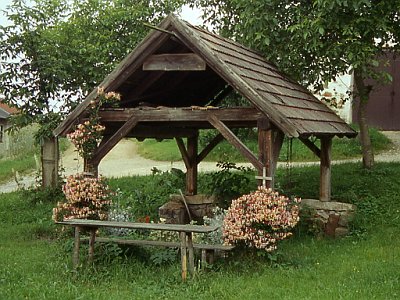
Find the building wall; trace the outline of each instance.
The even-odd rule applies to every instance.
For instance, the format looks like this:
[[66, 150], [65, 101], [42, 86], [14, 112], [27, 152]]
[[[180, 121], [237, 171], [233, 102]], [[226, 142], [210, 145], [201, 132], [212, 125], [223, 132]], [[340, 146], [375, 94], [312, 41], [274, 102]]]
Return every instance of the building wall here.
[[[383, 130], [400, 130], [400, 55], [398, 54], [389, 53], [381, 58], [381, 64], [378, 69], [388, 72], [392, 77], [392, 82], [385, 84], [381, 84], [371, 80], [366, 81], [366, 84], [375, 86], [371, 92], [367, 107], [367, 116], [369, 125], [370, 125]], [[358, 110], [357, 99], [353, 108], [353, 118], [354, 122], [358, 122], [357, 114]], [[388, 65], [384, 62], [388, 60]]]
[[353, 82], [351, 74], [346, 74], [336, 77], [335, 81], [329, 82], [326, 86], [323, 91], [315, 95], [315, 96], [323, 101], [341, 117], [345, 121], [349, 124], [353, 123], [352, 122], [352, 100], [349, 95], [349, 91], [351, 91]]
[[6, 119], [0, 119], [0, 126], [2, 126], [2, 139], [0, 143], [0, 158], [8, 155], [9, 148], [10, 144], [10, 139], [9, 135], [6, 131], [6, 130], [9, 126], [9, 125]]

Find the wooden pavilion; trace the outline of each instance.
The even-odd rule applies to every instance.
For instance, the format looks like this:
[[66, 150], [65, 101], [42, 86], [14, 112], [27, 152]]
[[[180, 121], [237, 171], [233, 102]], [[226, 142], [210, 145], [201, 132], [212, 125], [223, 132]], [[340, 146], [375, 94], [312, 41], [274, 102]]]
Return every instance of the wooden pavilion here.
[[[225, 139], [235, 147], [262, 175], [264, 171], [269, 179], [268, 185], [272, 187], [277, 161], [284, 137], [298, 138], [314, 153], [320, 158], [320, 200], [329, 201], [331, 197], [331, 146], [333, 137], [355, 137], [357, 133], [352, 129], [329, 108], [304, 88], [289, 78], [255, 51], [249, 49], [232, 40], [226, 39], [183, 21], [170, 14], [132, 51], [100, 85], [107, 91], [114, 91], [122, 94], [122, 99], [116, 108], [105, 107], [101, 109], [101, 122], [106, 128], [104, 138], [89, 164], [95, 173], [101, 160], [122, 138], [131, 137], [141, 140], [147, 138], [166, 139], [175, 138], [187, 170], [186, 177], [186, 195], [193, 195], [197, 193], [197, 166], [219, 142]], [[93, 90], [82, 103], [75, 108], [54, 132], [55, 136], [65, 135], [87, 117], [86, 110], [90, 103], [97, 95], [97, 90]], [[233, 128], [258, 128], [259, 155], [252, 153], [233, 132]], [[222, 99], [234, 90], [248, 100], [248, 107], [223, 108], [218, 106]], [[204, 149], [198, 149], [198, 130], [216, 128], [219, 133]], [[309, 137], [313, 136], [321, 140], [321, 148], [317, 147]], [[185, 145], [183, 138], [188, 139]]]

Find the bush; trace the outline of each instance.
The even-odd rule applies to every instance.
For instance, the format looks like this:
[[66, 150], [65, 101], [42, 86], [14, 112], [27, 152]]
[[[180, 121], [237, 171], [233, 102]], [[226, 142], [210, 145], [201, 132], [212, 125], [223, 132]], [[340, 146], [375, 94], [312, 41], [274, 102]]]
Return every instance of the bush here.
[[53, 219], [56, 221], [60, 220], [79, 219], [98, 219], [103, 220], [107, 219], [107, 213], [111, 203], [110, 196], [110, 191], [108, 186], [105, 182], [103, 178], [99, 177], [100, 178], [89, 177], [83, 174], [77, 174], [68, 176], [66, 184], [63, 187], [63, 191], [66, 197], [67, 203], [58, 202], [57, 207], [53, 209]]
[[270, 189], [259, 187], [257, 191], [244, 195], [233, 201], [224, 220], [223, 229], [224, 240], [226, 244], [243, 244], [249, 247], [264, 250], [270, 253], [277, 248], [276, 243], [291, 235], [291, 230], [296, 225], [299, 220], [299, 208], [297, 204], [301, 201], [296, 198], [292, 200], [275, 192]]
[[254, 178], [254, 171], [248, 168], [242, 167], [237, 167], [235, 163], [225, 162], [218, 162], [217, 167], [221, 168], [221, 170], [213, 173], [207, 174], [207, 178], [204, 178], [205, 180], [204, 184], [207, 194], [215, 195], [221, 202], [220, 205], [225, 208], [230, 204], [231, 200], [239, 196], [249, 192], [254, 187], [256, 182], [253, 178]]

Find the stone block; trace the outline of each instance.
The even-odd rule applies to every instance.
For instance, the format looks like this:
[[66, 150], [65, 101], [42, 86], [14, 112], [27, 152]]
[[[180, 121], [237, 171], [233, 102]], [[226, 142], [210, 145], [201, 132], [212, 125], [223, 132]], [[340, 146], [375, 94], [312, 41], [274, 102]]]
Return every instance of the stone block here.
[[331, 237], [335, 237], [335, 231], [338, 226], [338, 224], [340, 216], [336, 214], [332, 214], [330, 215], [329, 216], [328, 221], [325, 226], [325, 233], [326, 235]]
[[349, 232], [349, 229], [345, 227], [337, 227], [335, 230], [335, 238], [338, 238], [347, 236]]
[[342, 227], [348, 227], [350, 222], [353, 220], [354, 216], [354, 214], [350, 212], [343, 212], [340, 216], [340, 217], [338, 225]]
[[333, 202], [324, 202], [319, 200], [313, 199], [302, 199], [300, 206], [307, 206], [318, 210], [335, 211], [354, 211], [356, 208], [356, 206], [352, 204], [337, 202], [331, 201]]
[[159, 208], [159, 214], [160, 218], [162, 218], [166, 219], [166, 223], [173, 224], [185, 224], [189, 222], [187, 214], [186, 209], [183, 203], [176, 202], [172, 201], [169, 201]]

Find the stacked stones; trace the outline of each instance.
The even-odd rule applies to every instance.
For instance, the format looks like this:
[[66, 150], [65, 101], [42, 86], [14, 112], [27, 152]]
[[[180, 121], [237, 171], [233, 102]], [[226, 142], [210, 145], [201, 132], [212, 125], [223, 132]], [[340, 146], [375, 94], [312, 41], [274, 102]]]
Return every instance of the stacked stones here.
[[301, 209], [310, 209], [315, 213], [311, 217], [320, 228], [321, 232], [324, 232], [326, 236], [335, 237], [342, 237], [348, 234], [349, 230], [349, 223], [352, 219], [354, 215], [356, 207], [355, 205], [345, 203], [337, 202], [324, 202], [319, 200], [311, 199], [302, 199], [301, 205]]

